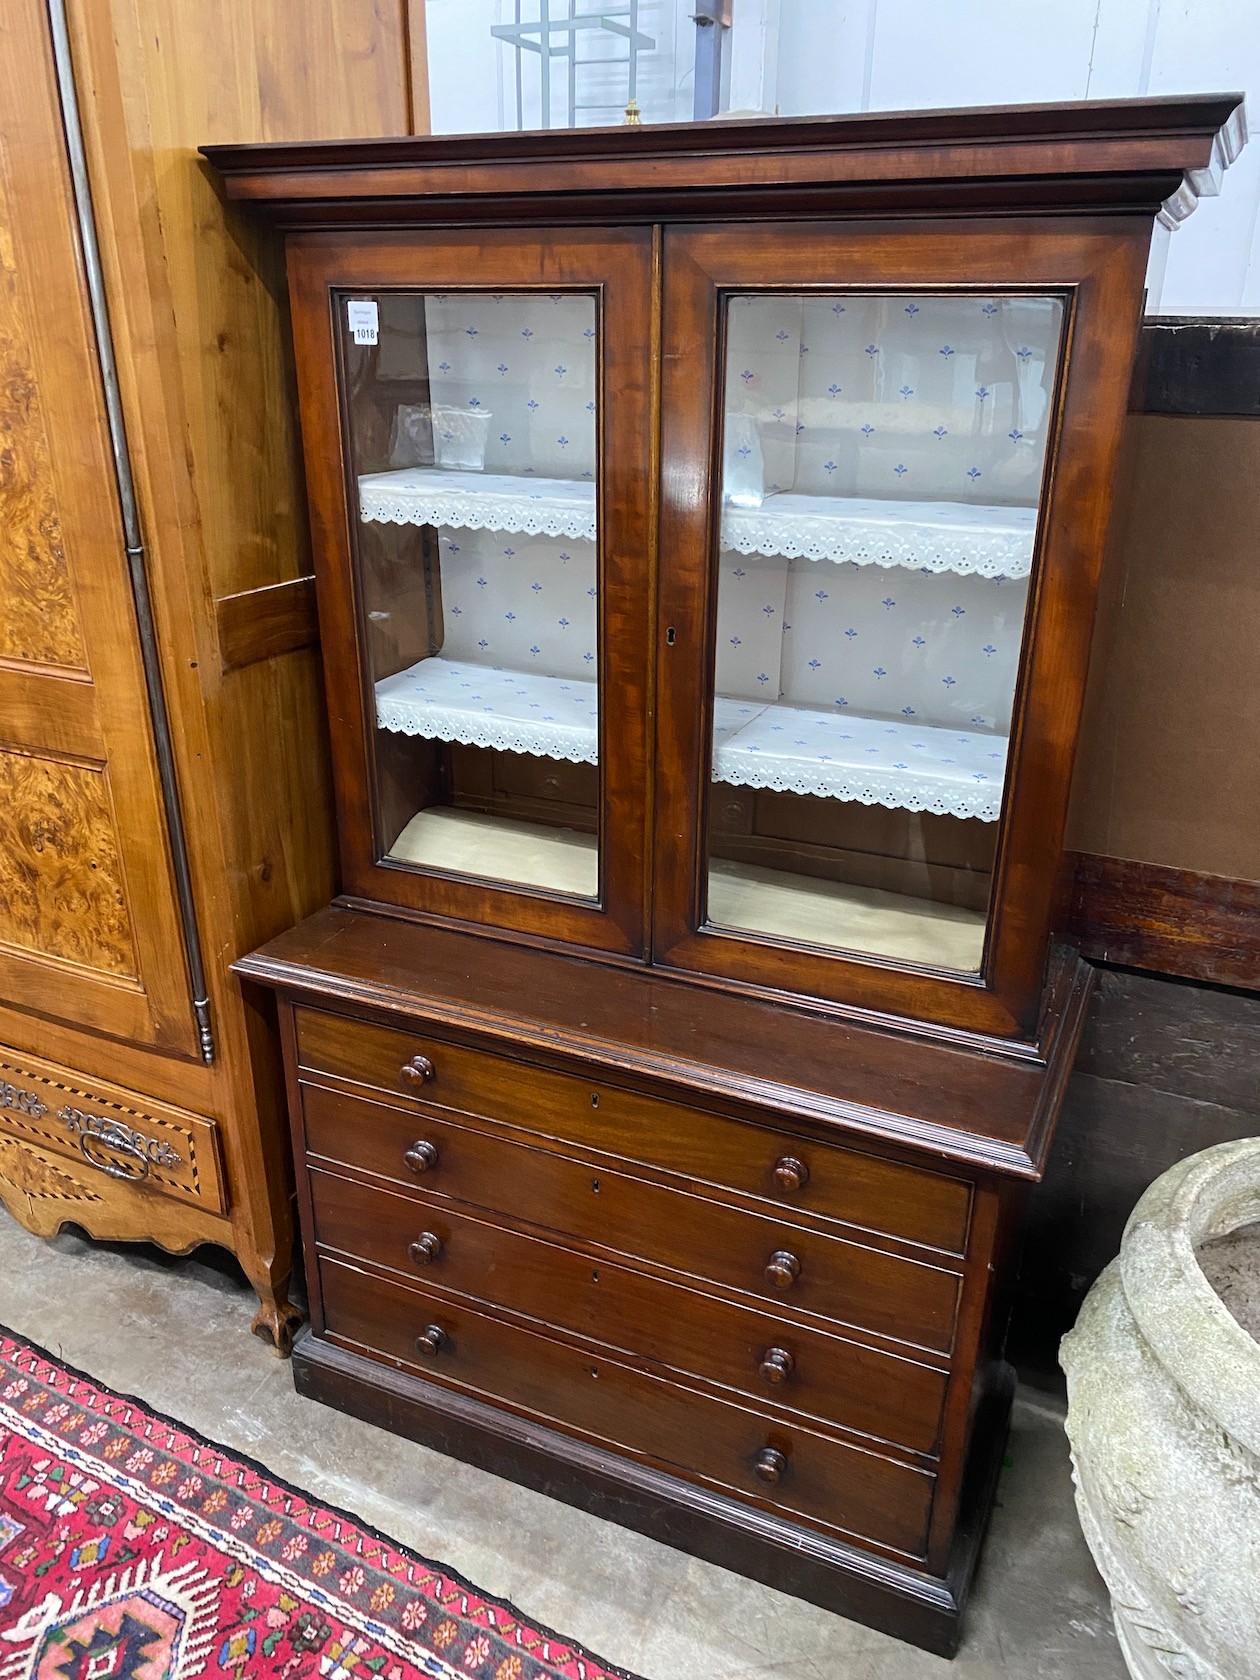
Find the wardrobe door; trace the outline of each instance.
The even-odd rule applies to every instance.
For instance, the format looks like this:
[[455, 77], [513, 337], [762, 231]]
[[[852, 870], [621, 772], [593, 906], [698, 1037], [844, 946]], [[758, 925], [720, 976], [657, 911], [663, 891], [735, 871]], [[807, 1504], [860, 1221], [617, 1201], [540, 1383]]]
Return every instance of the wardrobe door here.
[[0, 998], [24, 1010], [128, 1040], [196, 1055], [198, 1050], [102, 394], [79, 251], [45, 8], [37, 0], [12, 0], [0, 14]]
[[504, 930], [629, 953], [642, 950], [646, 839], [645, 752], [654, 499], [651, 477], [652, 237], [649, 231], [529, 231], [292, 236], [289, 261], [345, 886], [358, 897]]
[[998, 1034], [1032, 1027], [1041, 990], [1114, 450], [1124, 412], [1143, 248], [1140, 228], [1093, 224], [671, 230], [666, 239], [661, 633], [656, 961]]

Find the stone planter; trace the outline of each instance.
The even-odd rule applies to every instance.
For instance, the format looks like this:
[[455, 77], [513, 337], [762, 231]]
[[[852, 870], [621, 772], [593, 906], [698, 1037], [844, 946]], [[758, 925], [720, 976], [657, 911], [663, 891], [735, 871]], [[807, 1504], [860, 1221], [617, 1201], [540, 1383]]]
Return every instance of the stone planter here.
[[[1061, 1351], [1069, 1389], [1068, 1432], [1072, 1446], [1079, 1515], [1091, 1550], [1111, 1593], [1116, 1629], [1130, 1673], [1141, 1680], [1253, 1680], [1260, 1675], [1260, 1344], [1226, 1306], [1204, 1270], [1216, 1272], [1212, 1247], [1198, 1256], [1199, 1246], [1260, 1221], [1260, 1138], [1220, 1145], [1179, 1163], [1148, 1189], [1128, 1222], [1119, 1256], [1097, 1281]], [[1244, 1318], [1260, 1292], [1260, 1236], [1253, 1232], [1232, 1239], [1230, 1298]]]

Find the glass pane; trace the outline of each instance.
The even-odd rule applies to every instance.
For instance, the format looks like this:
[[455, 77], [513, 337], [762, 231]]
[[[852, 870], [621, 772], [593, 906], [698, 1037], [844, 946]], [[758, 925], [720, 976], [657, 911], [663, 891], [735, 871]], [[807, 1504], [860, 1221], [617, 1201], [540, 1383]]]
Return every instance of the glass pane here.
[[599, 730], [596, 510], [596, 308], [590, 294], [409, 293], [343, 296], [345, 408], [357, 500], [355, 544], [363, 633], [375, 711], [375, 783], [378, 856], [396, 863], [593, 899], [598, 893]]
[[710, 922], [755, 934], [968, 973], [980, 968], [1062, 326], [1063, 304], [1054, 297], [830, 294], [735, 296], [728, 303], [708, 902]]

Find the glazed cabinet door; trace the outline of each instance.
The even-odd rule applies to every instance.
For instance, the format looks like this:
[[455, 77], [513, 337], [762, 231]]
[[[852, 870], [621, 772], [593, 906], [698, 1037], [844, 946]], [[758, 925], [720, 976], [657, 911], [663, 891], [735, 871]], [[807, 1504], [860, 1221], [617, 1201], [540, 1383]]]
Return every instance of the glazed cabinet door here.
[[103, 401], [78, 242], [45, 7], [36, 0], [0, 7], [0, 1001], [33, 1016], [34, 1048], [39, 1048], [39, 1016], [195, 1057], [198, 1047]]
[[1145, 228], [1121, 222], [675, 229], [666, 234], [655, 960], [730, 978], [1002, 1035], [1032, 1029], [1041, 992], [1115, 448], [1124, 414], [1145, 251]]
[[651, 472], [653, 241], [650, 231], [533, 231], [411, 233], [360, 240], [323, 232], [290, 237], [289, 267], [346, 891], [364, 899], [525, 934], [636, 954], [645, 940], [647, 664], [655, 511]]

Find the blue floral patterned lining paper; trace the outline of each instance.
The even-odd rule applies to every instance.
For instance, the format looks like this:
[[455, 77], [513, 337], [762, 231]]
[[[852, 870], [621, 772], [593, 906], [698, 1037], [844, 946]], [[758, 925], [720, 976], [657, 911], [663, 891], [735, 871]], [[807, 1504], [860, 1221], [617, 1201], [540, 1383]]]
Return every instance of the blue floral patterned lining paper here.
[[[714, 776], [722, 781], [992, 820], [998, 817], [1063, 317], [1056, 298], [951, 296], [738, 297], [730, 300], [716, 685], [723, 702], [715, 731]], [[383, 727], [581, 762], [597, 758], [595, 324], [589, 297], [453, 295], [424, 300], [435, 463], [361, 479], [361, 517], [439, 526], [445, 635], [441, 654], [377, 686]], [[443, 442], [444, 415], [475, 416]], [[481, 472], [464, 464], [481, 448]]]

